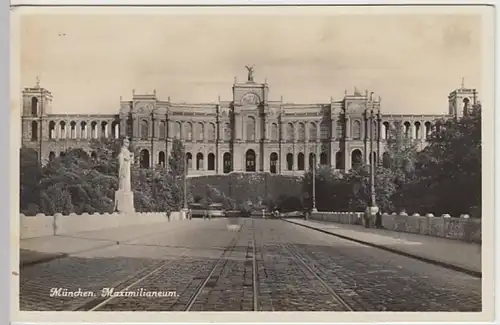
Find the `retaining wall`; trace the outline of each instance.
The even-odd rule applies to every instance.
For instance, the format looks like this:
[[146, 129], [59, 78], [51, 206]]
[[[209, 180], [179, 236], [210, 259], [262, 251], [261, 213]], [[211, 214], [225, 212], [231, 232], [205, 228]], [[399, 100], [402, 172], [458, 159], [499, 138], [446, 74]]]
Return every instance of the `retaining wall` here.
[[[453, 218], [447, 214], [437, 217], [430, 213], [424, 216], [416, 214], [410, 216], [404, 213], [400, 214], [393, 213], [392, 215], [386, 214], [382, 214], [382, 224], [385, 229], [394, 231], [412, 233], [459, 240], [468, 242], [481, 243], [481, 219], [472, 219], [467, 215], [463, 215], [459, 218]], [[363, 225], [363, 212], [318, 212], [310, 214], [310, 219], [337, 223], [359, 225]]]
[[[43, 214], [38, 214], [35, 216], [30, 216], [20, 215], [20, 238], [23, 239], [47, 236], [51, 236], [72, 233], [98, 230], [117, 227], [147, 224], [168, 221], [166, 213], [152, 213], [117, 214], [119, 213], [89, 214], [85, 213], [81, 215], [73, 214], [66, 216], [59, 214], [52, 216], [47, 216]], [[184, 219], [180, 212], [172, 212], [170, 216], [171, 221]]]

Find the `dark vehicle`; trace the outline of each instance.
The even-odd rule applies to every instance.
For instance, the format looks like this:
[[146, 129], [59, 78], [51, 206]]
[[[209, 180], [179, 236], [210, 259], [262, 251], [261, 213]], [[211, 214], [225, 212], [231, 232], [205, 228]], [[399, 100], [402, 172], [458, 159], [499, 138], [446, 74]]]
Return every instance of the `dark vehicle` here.
[[243, 212], [240, 210], [227, 210], [226, 213], [226, 217], [229, 218], [236, 218], [243, 217]]
[[207, 217], [207, 211], [205, 207], [201, 204], [197, 203], [193, 203], [189, 205], [190, 212], [191, 214], [191, 218], [203, 218]]
[[222, 204], [218, 203], [213, 203], [215, 204], [210, 204], [208, 208], [208, 216], [209, 218], [226, 217], [226, 212]]

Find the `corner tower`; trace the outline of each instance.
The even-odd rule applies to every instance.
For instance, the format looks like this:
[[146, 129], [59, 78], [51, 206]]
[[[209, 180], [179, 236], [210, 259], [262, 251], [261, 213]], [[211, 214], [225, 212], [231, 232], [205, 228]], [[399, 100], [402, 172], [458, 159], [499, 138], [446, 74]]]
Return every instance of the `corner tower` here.
[[29, 88], [24, 88], [22, 92], [22, 101], [23, 105], [22, 114], [23, 117], [36, 117], [45, 116], [51, 114], [52, 106], [52, 94], [47, 90], [41, 87], [39, 78], [37, 76], [37, 81], [35, 87]]
[[477, 98], [478, 94], [476, 89], [470, 89], [464, 87], [464, 81], [462, 77], [462, 83], [460, 88], [455, 90], [450, 93], [448, 97], [449, 107], [449, 114], [458, 119], [471, 113], [472, 109], [477, 103]]

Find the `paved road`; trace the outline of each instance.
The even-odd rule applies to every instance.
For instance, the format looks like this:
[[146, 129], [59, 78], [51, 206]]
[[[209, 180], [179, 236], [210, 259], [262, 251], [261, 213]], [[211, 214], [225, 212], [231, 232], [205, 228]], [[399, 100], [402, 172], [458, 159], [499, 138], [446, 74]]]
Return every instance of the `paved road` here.
[[[56, 260], [22, 269], [20, 280], [20, 310], [173, 311], [378, 311], [481, 311], [481, 279], [352, 242], [279, 220], [241, 219], [241, 228], [237, 231], [229, 230], [225, 219], [184, 221], [185, 225], [144, 237], [121, 242], [117, 245], [87, 251]], [[50, 297], [51, 288], [62, 288], [71, 291], [87, 292], [87, 296], [72, 297], [66, 296]], [[115, 292], [123, 292], [137, 296], [100, 296], [102, 288], [114, 288]]]

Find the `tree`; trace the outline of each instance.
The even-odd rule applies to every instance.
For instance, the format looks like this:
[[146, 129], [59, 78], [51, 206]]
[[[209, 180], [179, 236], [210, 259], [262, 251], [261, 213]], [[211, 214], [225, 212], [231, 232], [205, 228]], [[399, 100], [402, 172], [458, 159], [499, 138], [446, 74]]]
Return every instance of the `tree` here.
[[36, 189], [42, 177], [42, 169], [38, 160], [38, 154], [35, 150], [24, 147], [20, 149], [20, 208], [21, 212], [26, 212], [27, 215], [34, 215], [39, 212], [39, 194]]
[[412, 188], [413, 194], [420, 199], [418, 204], [428, 211], [437, 214], [447, 213], [453, 216], [458, 216], [464, 213], [471, 213], [480, 218], [481, 196], [481, 109], [478, 105], [471, 114], [458, 120], [452, 119], [441, 123], [430, 135], [429, 144], [418, 156], [416, 178]]
[[[386, 141], [386, 152], [388, 155], [384, 167], [389, 170], [383, 170], [387, 174], [392, 172], [392, 176], [393, 182], [396, 188], [392, 198], [392, 203], [397, 210], [406, 209], [411, 202], [408, 201], [412, 198], [406, 193], [408, 189], [408, 184], [410, 184], [415, 176], [415, 165], [417, 157], [417, 144], [405, 130], [404, 124], [400, 121], [395, 121], [394, 126], [390, 131], [389, 136]], [[390, 175], [385, 175], [390, 179]], [[376, 190], [380, 190], [378, 186]]]
[[[170, 190], [168, 194], [166, 194], [166, 200], [168, 201], [168, 205], [178, 210], [184, 207], [184, 197], [185, 169], [185, 163], [186, 155], [184, 146], [179, 139], [174, 139], [168, 162], [168, 178], [167, 178], [170, 183]], [[190, 200], [188, 197], [188, 203]]]

